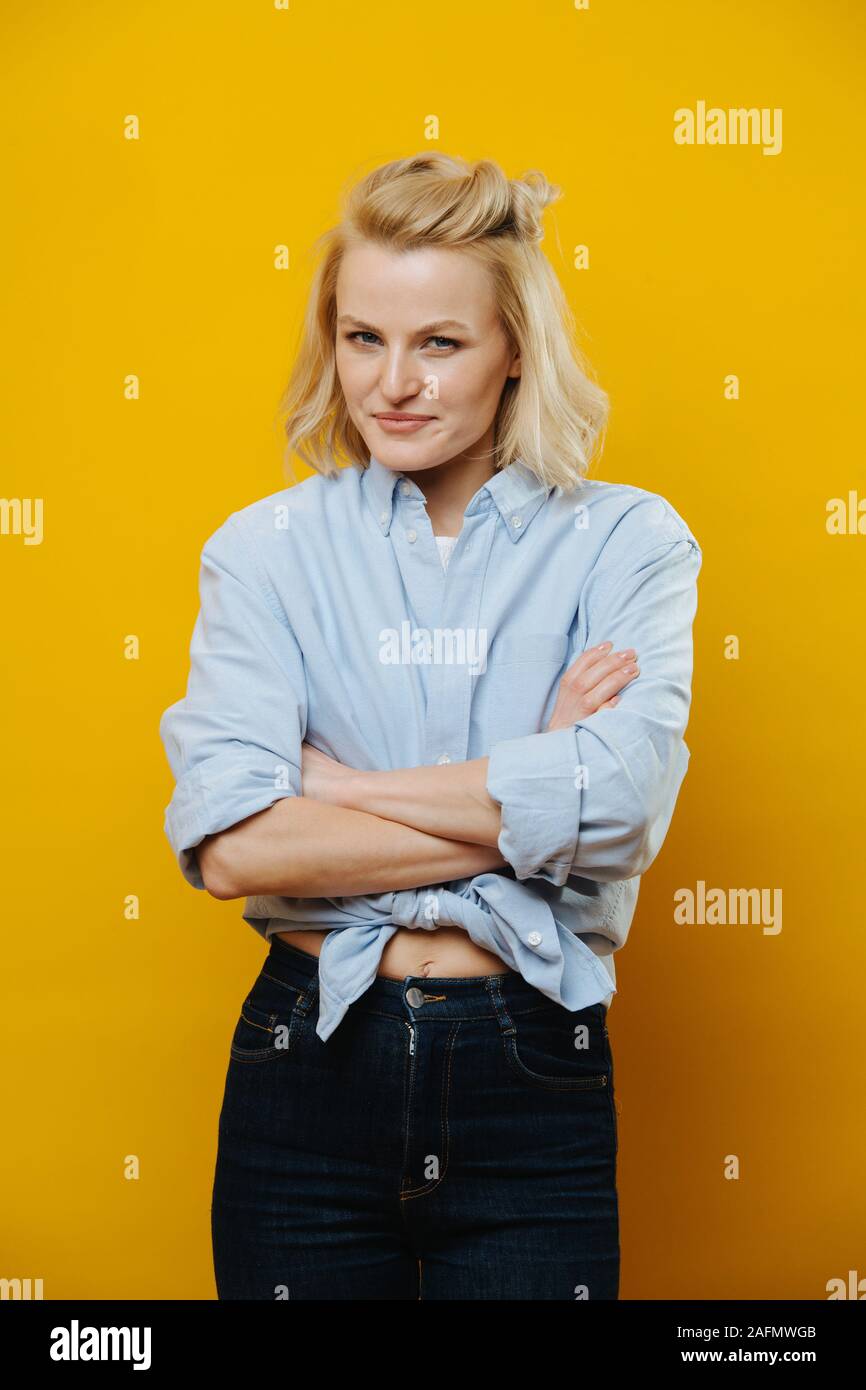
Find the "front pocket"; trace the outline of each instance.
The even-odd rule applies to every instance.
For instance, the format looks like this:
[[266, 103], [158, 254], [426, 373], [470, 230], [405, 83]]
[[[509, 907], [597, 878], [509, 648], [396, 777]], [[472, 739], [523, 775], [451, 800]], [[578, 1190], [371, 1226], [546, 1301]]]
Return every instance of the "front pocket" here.
[[288, 1056], [296, 1049], [306, 1014], [306, 1000], [300, 991], [269, 976], [263, 970], [243, 1004], [235, 1028], [230, 1047], [231, 1057], [240, 1062], [262, 1062], [279, 1060]]
[[236, 1025], [230, 1048], [231, 1056], [238, 1060], [248, 1062], [276, 1060], [290, 1051], [295, 1031], [295, 1014], [290, 1015], [289, 1020], [281, 1020], [274, 1014], [269, 1015], [245, 1003]]
[[503, 1044], [510, 1069], [522, 1082], [545, 1089], [574, 1090], [600, 1090], [610, 1085], [610, 1068], [603, 1013], [595, 1005], [573, 1013], [554, 1005], [513, 1017], [511, 1031], [503, 1034]]

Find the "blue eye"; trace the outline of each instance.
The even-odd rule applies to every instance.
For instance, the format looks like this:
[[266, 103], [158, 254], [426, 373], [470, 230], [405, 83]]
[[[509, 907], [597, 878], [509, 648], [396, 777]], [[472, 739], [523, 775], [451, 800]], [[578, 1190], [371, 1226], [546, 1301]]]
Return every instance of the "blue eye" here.
[[[431, 343], [443, 345], [435, 350], [447, 351], [452, 348], [456, 349], [461, 346], [460, 341], [441, 335], [432, 335], [427, 341]], [[359, 341], [363, 339], [379, 341], [378, 336], [370, 330], [357, 330], [349, 332], [346, 336], [348, 341]], [[372, 345], [368, 341], [362, 345]]]

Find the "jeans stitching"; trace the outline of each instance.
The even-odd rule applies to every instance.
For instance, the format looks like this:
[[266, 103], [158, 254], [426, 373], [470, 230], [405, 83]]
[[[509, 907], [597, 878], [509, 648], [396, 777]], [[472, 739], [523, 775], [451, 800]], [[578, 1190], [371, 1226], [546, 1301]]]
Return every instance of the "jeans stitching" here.
[[460, 1025], [458, 1021], [451, 1029], [447, 1045], [448, 1057], [442, 1093], [442, 1099], [440, 1115], [440, 1130], [443, 1141], [443, 1162], [439, 1176], [421, 1187], [404, 1191], [400, 1193], [401, 1200], [427, 1194], [439, 1186], [444, 1180], [448, 1168], [450, 1144], [450, 1135], [448, 1121], [448, 1103], [450, 1096], [452, 1065], [456, 1038]]
[[[233, 1041], [230, 1045], [230, 1058], [241, 1063], [261, 1063], [282, 1057], [283, 1059], [293, 1052], [299, 1023], [303, 1023], [306, 1015], [299, 1006], [301, 1000], [297, 1000], [293, 1006], [289, 1017], [287, 1042], [285, 1048], [277, 1048], [273, 1044], [261, 1049], [247, 1049], [237, 1048]], [[256, 1007], [245, 1002], [241, 1009], [241, 1015], [249, 1025], [261, 1028], [265, 1027], [246, 1017], [244, 1009]], [[278, 1019], [279, 1014], [270, 1012], [267, 1016], [272, 1024]], [[271, 1027], [264, 1030], [273, 1033], [275, 1028]], [[266, 1010], [257, 1010], [264, 1015]]]
[[609, 1052], [604, 1021], [602, 1019], [602, 1039], [608, 1070], [604, 1073], [586, 1077], [550, 1076], [535, 1072], [528, 1068], [519, 1055], [518, 1046], [521, 1031], [513, 1024], [502, 1036], [506, 1059], [513, 1072], [525, 1083], [543, 1089], [566, 1091], [595, 1091], [609, 1088]]
[[[404, 1071], [405, 1111], [405, 1127], [403, 1156], [401, 1168], [401, 1187], [407, 1173], [412, 1129], [412, 1119], [415, 1073], [417, 1047], [411, 1051], [407, 1040]], [[402, 1019], [409, 1031], [409, 1040], [413, 1035], [414, 1024]]]

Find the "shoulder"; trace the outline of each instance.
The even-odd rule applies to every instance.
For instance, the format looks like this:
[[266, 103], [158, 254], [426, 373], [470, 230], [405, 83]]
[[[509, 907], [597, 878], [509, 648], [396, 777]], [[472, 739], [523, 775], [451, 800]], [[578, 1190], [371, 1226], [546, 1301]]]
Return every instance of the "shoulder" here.
[[578, 531], [583, 530], [599, 556], [604, 552], [605, 560], [621, 553], [633, 557], [682, 541], [700, 553], [700, 546], [693, 532], [679, 511], [662, 494], [630, 484], [586, 479], [575, 489], [567, 493], [555, 489], [550, 500], [557, 498], [555, 505], [571, 514], [573, 527]]
[[330, 524], [355, 515], [360, 505], [360, 469], [347, 465], [332, 479], [316, 473], [300, 482], [267, 495], [233, 511], [205, 540], [203, 556], [252, 553], [252, 559], [261, 561], [275, 550], [283, 556], [291, 547], [291, 539], [319, 521]]
[[318, 525], [333, 527], [342, 519], [354, 517], [358, 506], [359, 478], [355, 467], [343, 468], [334, 480], [316, 473], [301, 482], [267, 495], [233, 511], [207, 537], [201, 551], [203, 582], [228, 575], [247, 587], [263, 592], [275, 610], [281, 608], [277, 595], [281, 577], [298, 580], [300, 572], [296, 563], [300, 540], [314, 536]]
[[345, 513], [358, 506], [360, 498], [360, 469], [349, 465], [340, 469], [336, 477], [332, 478], [316, 473], [300, 482], [263, 497], [231, 513], [223, 525], [231, 525], [248, 537], [263, 543], [275, 537], [284, 538], [286, 533], [291, 531], [293, 524], [306, 525], [318, 519], [330, 520], [338, 513]]

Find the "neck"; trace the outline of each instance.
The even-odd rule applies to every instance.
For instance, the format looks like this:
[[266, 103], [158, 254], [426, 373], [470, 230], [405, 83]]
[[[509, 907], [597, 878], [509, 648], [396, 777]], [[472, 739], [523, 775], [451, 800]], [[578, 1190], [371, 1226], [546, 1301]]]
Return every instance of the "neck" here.
[[426, 508], [435, 535], [458, 535], [462, 527], [465, 510], [474, 495], [497, 472], [488, 454], [490, 444], [486, 439], [473, 446], [472, 456], [462, 455], [450, 461], [425, 470], [413, 470], [407, 473], [421, 490], [425, 497]]

